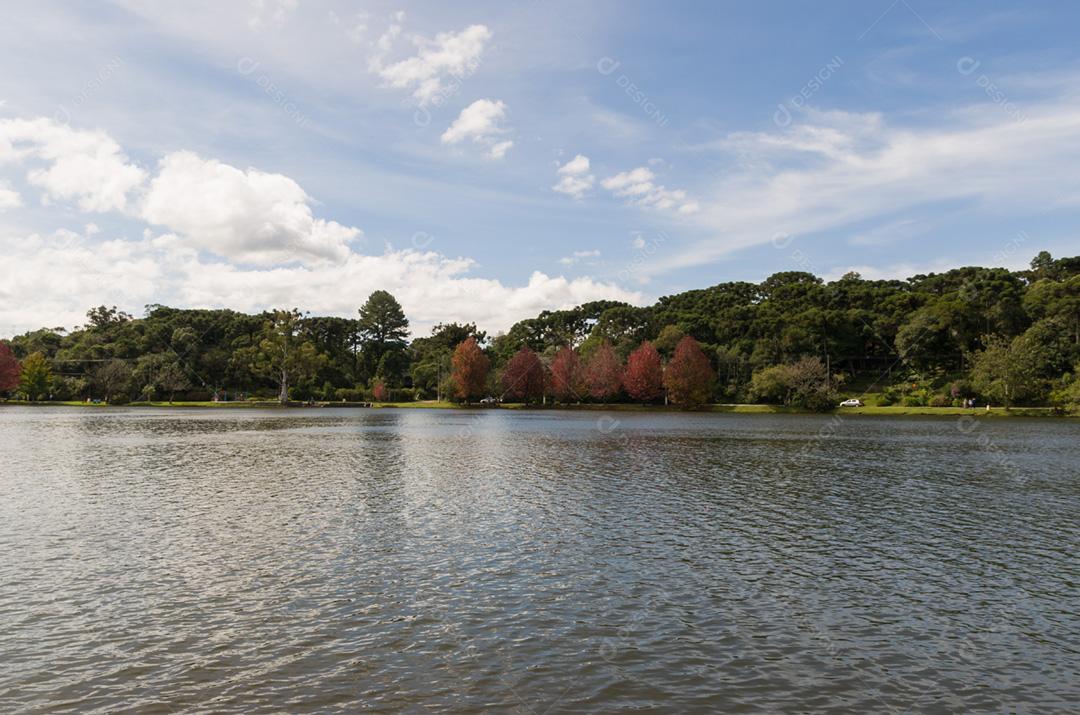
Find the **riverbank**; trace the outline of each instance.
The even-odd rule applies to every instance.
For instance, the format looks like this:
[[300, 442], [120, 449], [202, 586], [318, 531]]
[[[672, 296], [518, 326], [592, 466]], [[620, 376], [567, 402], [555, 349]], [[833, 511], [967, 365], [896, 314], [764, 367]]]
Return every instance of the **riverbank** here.
[[[314, 409], [369, 408], [476, 410], [502, 409], [521, 410], [567, 410], [641, 412], [684, 412], [680, 408], [669, 405], [650, 405], [619, 403], [606, 405], [590, 403], [549, 405], [527, 405], [520, 403], [504, 403], [494, 406], [472, 404], [467, 406], [445, 401], [386, 402], [382, 403], [350, 402], [291, 402], [283, 406], [277, 400], [246, 400], [248, 401], [134, 402], [122, 406], [180, 409], [202, 408], [223, 409], [280, 409], [284, 408]], [[1080, 416], [1063, 414], [1049, 407], [1014, 407], [1008, 410], [998, 406], [988, 411], [984, 408], [893, 406], [868, 406], [849, 408], [840, 408], [828, 413], [816, 413], [793, 407], [762, 404], [710, 404], [694, 411], [739, 414], [828, 414], [841, 415], [922, 416], [1024, 417], [1075, 417]], [[27, 402], [21, 401], [0, 401], [0, 407], [17, 405], [46, 407], [55, 406], [79, 407], [89, 409], [117, 407], [113, 405], [75, 401]]]

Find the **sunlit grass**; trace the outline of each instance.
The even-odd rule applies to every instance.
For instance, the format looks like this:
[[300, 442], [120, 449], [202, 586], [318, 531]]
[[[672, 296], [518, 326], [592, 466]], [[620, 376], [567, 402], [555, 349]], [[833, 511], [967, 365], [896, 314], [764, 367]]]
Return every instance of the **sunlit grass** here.
[[[566, 404], [528, 405], [521, 403], [501, 403], [495, 408], [474, 403], [467, 406], [447, 401], [426, 400], [428, 401], [371, 403], [347, 402], [316, 402], [311, 405], [293, 401], [288, 407], [327, 408], [356, 407], [414, 409], [511, 409], [611, 411], [630, 412], [682, 412], [681, 408], [673, 405], [616, 403], [612, 404], [584, 403]], [[860, 397], [867, 403], [864, 407], [838, 408], [834, 414], [847, 415], [929, 416], [960, 416], [964, 415], [1002, 417], [1059, 416], [1051, 407], [1016, 407], [1006, 410], [1002, 407], [993, 407], [989, 412], [984, 408], [897, 406], [877, 406], [876, 393]], [[133, 402], [124, 406], [164, 408], [281, 408], [277, 400], [247, 400], [243, 401], [174, 401]], [[695, 411], [740, 414], [809, 414], [806, 410], [778, 405], [756, 404], [711, 404], [702, 406]], [[0, 400], [0, 405], [61, 406], [95, 408], [117, 406], [79, 401], [24, 402]]]

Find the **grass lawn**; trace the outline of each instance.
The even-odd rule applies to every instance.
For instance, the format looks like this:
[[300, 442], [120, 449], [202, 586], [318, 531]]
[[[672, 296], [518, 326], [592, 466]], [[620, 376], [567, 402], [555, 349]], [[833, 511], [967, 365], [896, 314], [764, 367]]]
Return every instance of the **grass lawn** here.
[[[1016, 417], [1046, 417], [1057, 416], [1051, 407], [1015, 407], [1007, 411], [1002, 407], [996, 407], [988, 412], [983, 408], [884, 406], [877, 405], [876, 394], [862, 396], [865, 406], [852, 408], [839, 408], [832, 414], [851, 415], [931, 416]], [[501, 403], [497, 409], [548, 409], [635, 412], [680, 412], [679, 408], [673, 406], [618, 403], [605, 405], [590, 403], [545, 406], [516, 403]], [[134, 402], [125, 406], [165, 408], [281, 408], [277, 400], [249, 400], [226, 402], [201, 401], [183, 402]], [[800, 409], [776, 405], [756, 404], [713, 404], [704, 406], [696, 411], [739, 414], [808, 414]], [[372, 403], [370, 408], [435, 409], [494, 409], [476, 404], [465, 407], [448, 401], [426, 400], [428, 401]], [[73, 401], [39, 402], [0, 401], [0, 405], [67, 406], [90, 408], [101, 408], [109, 405]], [[367, 403], [316, 402], [312, 408], [367, 407]], [[303, 407], [302, 403], [292, 403], [290, 407]]]
[[968, 415], [976, 417], [986, 416], [1000, 417], [1055, 416], [1052, 408], [1046, 407], [1015, 407], [1009, 410], [1000, 407], [992, 408], [989, 412], [983, 407], [973, 408], [949, 407], [875, 406], [869, 405], [864, 407], [846, 408], [840, 408], [836, 410], [837, 414], [881, 415], [921, 415], [954, 416]]

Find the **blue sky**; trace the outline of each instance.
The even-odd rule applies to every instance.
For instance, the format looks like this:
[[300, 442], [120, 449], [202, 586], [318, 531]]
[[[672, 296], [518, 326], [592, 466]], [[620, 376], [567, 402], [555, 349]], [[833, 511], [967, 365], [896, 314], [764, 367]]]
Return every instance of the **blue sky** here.
[[0, 39], [0, 242], [8, 259], [0, 270], [0, 336], [45, 325], [76, 326], [90, 305], [114, 303], [138, 315], [146, 303], [248, 310], [292, 306], [349, 316], [372, 290], [383, 287], [399, 296], [420, 335], [438, 320], [474, 320], [492, 332], [539, 311], [605, 297], [647, 303], [662, 295], [730, 280], [759, 280], [776, 271], [808, 270], [831, 279], [853, 269], [868, 277], [896, 277], [972, 264], [1021, 267], [1040, 249], [1064, 256], [1079, 253], [1073, 228], [1080, 205], [1080, 104], [1075, 39], [1080, 10], [1074, 3], [786, 2], [411, 3], [246, 0], [242, 2], [26, 4], [6, 11]]

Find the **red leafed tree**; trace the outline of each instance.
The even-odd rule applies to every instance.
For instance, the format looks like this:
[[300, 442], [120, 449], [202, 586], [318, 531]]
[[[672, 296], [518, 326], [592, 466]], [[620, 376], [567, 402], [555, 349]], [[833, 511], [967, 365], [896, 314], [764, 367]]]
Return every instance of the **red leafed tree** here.
[[686, 336], [677, 344], [672, 358], [664, 372], [664, 384], [672, 401], [682, 407], [695, 407], [709, 402], [712, 396], [715, 380], [715, 374], [706, 356], [692, 337]]
[[537, 354], [526, 347], [522, 347], [508, 362], [502, 374], [502, 382], [505, 397], [526, 402], [530, 400], [542, 398], [544, 393], [544, 368]]
[[564, 402], [578, 401], [586, 394], [585, 375], [584, 367], [578, 354], [568, 346], [564, 346], [559, 350], [551, 364], [551, 373], [552, 391], [557, 400]]
[[373, 396], [376, 402], [386, 402], [389, 396], [387, 387], [383, 381], [377, 381], [373, 388]]
[[629, 355], [626, 369], [624, 374], [623, 383], [628, 394], [635, 400], [643, 402], [651, 402], [660, 398], [663, 394], [663, 372], [660, 355], [651, 342], [646, 341]]
[[452, 359], [452, 380], [456, 395], [467, 403], [472, 398], [477, 398], [484, 394], [487, 376], [490, 368], [490, 360], [479, 347], [475, 338], [471, 336], [455, 347]]
[[19, 385], [21, 366], [7, 343], [0, 342], [0, 392], [5, 392], [13, 390]]
[[612, 347], [607, 341], [603, 341], [593, 354], [586, 369], [586, 380], [590, 395], [599, 400], [605, 402], [617, 395], [622, 385], [622, 366]]

